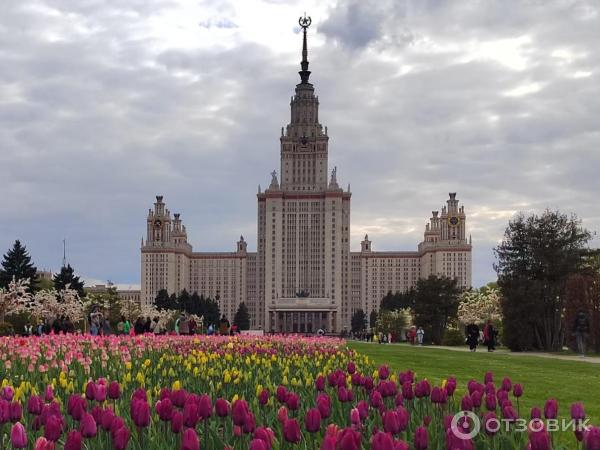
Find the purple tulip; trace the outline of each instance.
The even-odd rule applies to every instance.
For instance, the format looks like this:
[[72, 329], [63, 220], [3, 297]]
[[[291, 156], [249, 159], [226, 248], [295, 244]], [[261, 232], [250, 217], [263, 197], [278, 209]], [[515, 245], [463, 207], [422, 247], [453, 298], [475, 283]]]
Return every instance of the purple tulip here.
[[455, 377], [449, 377], [446, 383], [446, 391], [448, 396], [453, 396], [457, 386], [457, 382]]
[[315, 381], [315, 386], [318, 391], [324, 391], [325, 387], [325, 378], [321, 375], [317, 377]]
[[195, 428], [200, 419], [199, 408], [195, 402], [188, 399], [185, 404], [183, 410], [183, 422], [186, 427]]
[[209, 395], [204, 394], [200, 396], [200, 399], [198, 404], [199, 412], [200, 416], [202, 420], [206, 420], [212, 416], [212, 407], [213, 409], [212, 401]]
[[41, 414], [43, 409], [44, 403], [41, 397], [37, 395], [32, 395], [29, 399], [27, 405], [27, 410], [29, 414], [35, 415], [39, 415]]
[[575, 421], [581, 421], [585, 419], [585, 412], [583, 404], [581, 402], [577, 402], [572, 404], [570, 409], [571, 413], [571, 418]]
[[237, 400], [233, 403], [232, 410], [232, 417], [234, 425], [243, 426], [246, 416], [249, 412], [249, 408], [247, 402], [244, 400]]
[[269, 449], [266, 443], [261, 439], [252, 439], [250, 442], [249, 446], [249, 450], [269, 450]]
[[432, 389], [431, 394], [431, 399], [432, 403], [437, 404], [445, 404], [447, 400], [447, 395], [448, 395], [446, 390], [436, 386]]
[[85, 392], [85, 396], [87, 400], [94, 400], [95, 384], [93, 381], [89, 381], [86, 385]]
[[520, 384], [518, 383], [514, 385], [513, 390], [513, 394], [516, 398], [520, 398], [523, 394], [523, 386]]
[[270, 395], [270, 393], [268, 389], [262, 389], [258, 397], [259, 403], [261, 406], [265, 406], [268, 402]]
[[287, 399], [288, 392], [285, 386], [281, 385], [279, 385], [276, 390], [276, 399], [281, 403], [285, 403]]
[[47, 417], [46, 422], [44, 428], [44, 438], [50, 441], [55, 442], [59, 440], [62, 434], [64, 422], [62, 416], [52, 414]]
[[131, 405], [131, 417], [136, 427], [141, 428], [147, 427], [150, 423], [150, 409], [147, 401], [137, 398], [133, 398]]
[[550, 436], [543, 426], [543, 424], [540, 420], [540, 424], [538, 425], [539, 431], [534, 431], [530, 432], [529, 437], [529, 450], [552, 450], [552, 445]]
[[385, 380], [389, 377], [390, 373], [389, 367], [387, 365], [383, 365], [379, 367], [378, 371], [378, 375], [380, 380]]
[[97, 383], [94, 387], [94, 400], [101, 403], [105, 401], [107, 396], [107, 392], [106, 385], [101, 383]]
[[477, 390], [478, 391], [474, 391], [470, 396], [472, 401], [473, 408], [477, 408], [481, 407], [482, 400], [482, 396], [481, 391]]
[[532, 420], [535, 419], [539, 419], [542, 417], [542, 413], [540, 408], [538, 407], [533, 407], [531, 410], [530, 417]]
[[502, 381], [501, 388], [503, 390], [507, 392], [508, 392], [511, 390], [512, 386], [512, 382], [509, 377], [505, 377]]
[[600, 427], [590, 427], [584, 434], [584, 440], [583, 438], [584, 446], [584, 450], [600, 450]]
[[473, 403], [472, 398], [468, 395], [464, 395], [461, 401], [461, 409], [464, 411], [469, 411], [473, 410]]
[[359, 450], [361, 447], [361, 434], [355, 430], [351, 428], [346, 428], [341, 431], [338, 437], [338, 444], [339, 450]]
[[20, 403], [21, 402], [11, 402], [9, 406], [9, 413], [11, 422], [15, 423], [21, 420], [22, 416], [22, 407]]
[[350, 361], [347, 365], [347, 370], [348, 374], [353, 375], [356, 371], [356, 365], [354, 362]]
[[484, 382], [485, 384], [489, 383], [493, 383], [493, 373], [488, 371], [485, 375], [484, 378]]
[[497, 404], [495, 395], [491, 395], [489, 394], [485, 396], [485, 400], [486, 408], [489, 411], [495, 411], [497, 407]]
[[16, 422], [11, 428], [10, 437], [13, 448], [18, 449], [26, 448], [28, 443], [27, 435], [24, 426], [20, 422]]
[[300, 405], [300, 398], [298, 394], [290, 392], [288, 392], [285, 402], [285, 403], [290, 411], [295, 411], [299, 409]]
[[120, 398], [121, 394], [120, 390], [120, 386], [118, 382], [117, 381], [113, 381], [109, 384], [108, 389], [108, 395], [109, 399], [115, 400]]
[[496, 414], [493, 412], [489, 412], [484, 415], [483, 422], [483, 426], [485, 433], [489, 436], [493, 436], [499, 431], [498, 426], [498, 420]]
[[396, 411], [391, 410], [387, 411], [383, 414], [383, 427], [385, 432], [394, 435], [399, 433], [401, 425], [400, 420]]
[[115, 414], [112, 409], [108, 408], [103, 412], [100, 423], [102, 429], [108, 432], [111, 428], [112, 424], [115, 419]]
[[161, 421], [170, 421], [172, 417], [173, 413], [173, 406], [170, 398], [166, 398], [158, 401], [155, 406], [155, 410], [158, 416]]
[[181, 431], [183, 427], [183, 414], [179, 411], [174, 411], [171, 420], [171, 431], [175, 434], [179, 434]]
[[450, 428], [446, 432], [446, 449], [455, 450], [474, 450], [473, 442], [469, 439], [462, 439], [457, 436]]

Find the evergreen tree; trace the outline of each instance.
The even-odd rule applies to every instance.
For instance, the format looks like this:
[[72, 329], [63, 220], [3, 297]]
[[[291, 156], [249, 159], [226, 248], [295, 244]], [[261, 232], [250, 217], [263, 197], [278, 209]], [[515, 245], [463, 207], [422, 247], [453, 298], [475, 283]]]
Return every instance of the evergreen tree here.
[[84, 282], [80, 280], [80, 277], [74, 275], [74, 269], [69, 265], [65, 266], [67, 267], [62, 267], [60, 272], [54, 275], [53, 280], [54, 289], [57, 291], [63, 291], [68, 285], [69, 288], [78, 292], [80, 298], [85, 297]]
[[187, 290], [183, 289], [179, 295], [177, 299], [178, 309], [190, 313], [191, 305], [191, 297]]
[[440, 345], [445, 330], [452, 319], [456, 319], [459, 301], [459, 297], [460, 291], [457, 286], [457, 280], [446, 277], [439, 277], [432, 275], [425, 279], [418, 280], [415, 292], [415, 297], [414, 312], [416, 324], [425, 328], [427, 335], [431, 336], [432, 342]]
[[180, 306], [178, 302], [178, 298], [176, 294], [174, 293], [172, 293], [169, 297], [169, 304], [171, 305], [171, 309], [177, 310], [181, 310]]
[[546, 210], [542, 215], [518, 216], [508, 224], [503, 240], [495, 250], [497, 261], [495, 268], [498, 274], [498, 284], [502, 293], [504, 341], [509, 348], [517, 351], [534, 349], [549, 351], [558, 351], [562, 347], [567, 333], [571, 333], [571, 329], [566, 329], [564, 314], [567, 287], [569, 278], [574, 275], [585, 271], [589, 252], [586, 247], [592, 236], [589, 231], [581, 227], [581, 222], [574, 216], [570, 217], [557, 211]]
[[408, 308], [412, 308], [414, 304], [414, 295], [415, 297], [414, 289], [411, 289], [406, 292], [397, 292], [393, 294], [390, 290], [386, 295], [381, 301], [380, 308], [389, 311], [393, 311]]
[[208, 298], [207, 297], [206, 302], [204, 318], [204, 323], [208, 325], [212, 324], [217, 325], [220, 319], [220, 310], [218, 302], [219, 301]]
[[171, 309], [175, 309], [172, 303], [171, 298], [168, 293], [165, 289], [161, 289], [157, 294], [156, 299], [155, 297], [154, 303], [155, 307], [159, 310]]
[[376, 310], [372, 310], [369, 317], [369, 325], [371, 329], [374, 329], [376, 327], [377, 323], [378, 314]]
[[32, 292], [36, 286], [36, 280], [37, 270], [33, 264], [25, 246], [21, 245], [20, 241], [16, 240], [12, 248], [4, 255], [4, 259], [1, 264], [2, 268], [0, 270], [0, 287], [7, 289], [9, 284], [13, 279], [18, 280], [27, 279], [31, 282], [29, 288]]
[[250, 330], [250, 318], [248, 310], [244, 302], [242, 302], [239, 306], [237, 311], [234, 317], [233, 323], [237, 326], [239, 330]]
[[351, 329], [353, 333], [358, 333], [366, 329], [367, 319], [365, 312], [361, 309], [357, 309], [353, 314], [351, 320]]

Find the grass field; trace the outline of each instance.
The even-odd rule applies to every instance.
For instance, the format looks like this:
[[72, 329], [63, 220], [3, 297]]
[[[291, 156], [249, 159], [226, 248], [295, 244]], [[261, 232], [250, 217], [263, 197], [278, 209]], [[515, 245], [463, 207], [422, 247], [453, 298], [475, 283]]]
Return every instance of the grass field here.
[[431, 383], [439, 384], [443, 379], [454, 375], [458, 381], [457, 395], [462, 396], [466, 390], [466, 383], [472, 378], [482, 382], [486, 371], [493, 371], [496, 384], [500, 383], [503, 377], [508, 376], [514, 383], [518, 382], [524, 384], [524, 394], [520, 402], [522, 417], [529, 417], [529, 411], [532, 406], [538, 406], [542, 409], [547, 398], [554, 398], [558, 400], [560, 417], [570, 418], [570, 404], [576, 401], [583, 401], [587, 415], [595, 425], [600, 424], [600, 365], [590, 363], [529, 356], [481, 352], [474, 353], [454, 351], [445, 349], [421, 348], [401, 344], [383, 345], [350, 341], [348, 346], [370, 357], [377, 364], [387, 364], [396, 372], [410, 369], [414, 370], [418, 378], [427, 378]]

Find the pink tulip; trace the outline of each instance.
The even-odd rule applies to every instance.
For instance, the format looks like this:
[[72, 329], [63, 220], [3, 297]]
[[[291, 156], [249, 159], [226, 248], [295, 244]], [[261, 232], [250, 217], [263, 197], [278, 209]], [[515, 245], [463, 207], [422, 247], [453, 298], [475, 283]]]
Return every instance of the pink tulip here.
[[55, 450], [55, 445], [54, 441], [50, 440], [48, 440], [44, 437], [39, 437], [36, 441], [34, 446], [34, 450]]
[[284, 439], [288, 442], [292, 443], [296, 443], [300, 442], [301, 438], [301, 433], [299, 425], [297, 419], [287, 419], [283, 425], [283, 431]]
[[195, 429], [191, 428], [187, 428], [183, 434], [181, 446], [181, 450], [200, 450], [200, 445], [198, 437]]
[[277, 420], [283, 425], [288, 419], [288, 413], [287, 409], [283, 406], [279, 408], [277, 415]]
[[11, 428], [10, 437], [13, 448], [18, 449], [26, 448], [28, 443], [27, 435], [24, 426], [20, 422], [16, 422]]

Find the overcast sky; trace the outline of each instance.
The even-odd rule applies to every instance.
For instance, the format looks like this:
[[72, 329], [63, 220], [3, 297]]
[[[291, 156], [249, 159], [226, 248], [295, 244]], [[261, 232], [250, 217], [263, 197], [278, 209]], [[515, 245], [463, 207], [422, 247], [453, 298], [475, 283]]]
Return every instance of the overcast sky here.
[[261, 0], [3, 0], [0, 15], [0, 249], [3, 254], [16, 238], [23, 240], [39, 268], [60, 269], [63, 237], [67, 239], [68, 260], [89, 282], [108, 280], [123, 284], [140, 284], [140, 240], [145, 232], [146, 214], [156, 194], [163, 194], [169, 210], [181, 213], [195, 251], [234, 251], [239, 234], [244, 234], [252, 251], [256, 248], [256, 190], [269, 184], [271, 170], [279, 168], [279, 133], [289, 118], [289, 99], [298, 80], [301, 41], [297, 20], [305, 10], [313, 19], [308, 38], [311, 79], [320, 98], [320, 119], [330, 132], [330, 167], [338, 166], [338, 182], [352, 186], [352, 250], [368, 232], [375, 250], [415, 250], [432, 210], [441, 209], [451, 191], [464, 204], [473, 241], [473, 282], [476, 287], [494, 279], [492, 250], [516, 211], [540, 211], [547, 207], [577, 214], [590, 230], [600, 230], [600, 55], [600, 9], [598, 1], [499, 0], [495, 1], [389, 0], [291, 1]]

